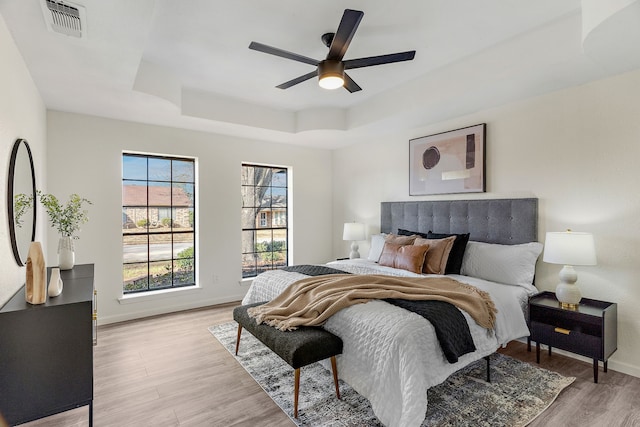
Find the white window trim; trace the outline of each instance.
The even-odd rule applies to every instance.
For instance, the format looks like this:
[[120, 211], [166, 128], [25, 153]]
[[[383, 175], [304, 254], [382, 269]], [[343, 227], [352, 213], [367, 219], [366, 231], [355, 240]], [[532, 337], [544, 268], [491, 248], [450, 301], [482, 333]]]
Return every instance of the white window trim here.
[[120, 304], [127, 304], [138, 303], [167, 298], [173, 298], [175, 293], [179, 292], [184, 294], [188, 293], [199, 292], [203, 289], [197, 283], [196, 285], [174, 288], [151, 291], [146, 291], [137, 293], [121, 294], [123, 295], [117, 299]]

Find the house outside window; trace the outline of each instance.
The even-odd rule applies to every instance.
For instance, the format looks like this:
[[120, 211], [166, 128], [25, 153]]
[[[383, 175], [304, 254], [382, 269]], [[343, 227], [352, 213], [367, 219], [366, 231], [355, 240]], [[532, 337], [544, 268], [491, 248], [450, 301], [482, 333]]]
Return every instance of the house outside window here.
[[195, 196], [195, 159], [142, 154], [123, 153], [122, 162], [122, 223], [123, 245], [123, 294], [192, 286], [196, 284], [195, 242], [196, 236], [195, 217], [196, 213]]
[[288, 265], [288, 176], [289, 172], [286, 167], [278, 167], [247, 164], [242, 164], [242, 171], [242, 252], [242, 278], [253, 277], [264, 271], [274, 269]]

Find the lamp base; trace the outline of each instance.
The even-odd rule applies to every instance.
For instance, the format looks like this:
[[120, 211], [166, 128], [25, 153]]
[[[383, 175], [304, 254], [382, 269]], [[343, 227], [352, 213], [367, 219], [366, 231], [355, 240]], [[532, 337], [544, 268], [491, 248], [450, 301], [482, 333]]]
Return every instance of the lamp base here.
[[566, 309], [576, 310], [582, 297], [580, 290], [575, 283], [577, 280], [577, 274], [573, 266], [565, 265], [561, 271], [559, 276], [561, 281], [556, 288], [556, 298], [560, 303], [562, 308], [568, 308]]
[[560, 302], [560, 307], [563, 309], [577, 311], [579, 307], [579, 304], [568, 303]]
[[354, 240], [351, 245], [351, 251], [349, 257], [351, 259], [355, 259], [360, 258], [360, 255], [358, 251], [359, 247], [357, 243]]

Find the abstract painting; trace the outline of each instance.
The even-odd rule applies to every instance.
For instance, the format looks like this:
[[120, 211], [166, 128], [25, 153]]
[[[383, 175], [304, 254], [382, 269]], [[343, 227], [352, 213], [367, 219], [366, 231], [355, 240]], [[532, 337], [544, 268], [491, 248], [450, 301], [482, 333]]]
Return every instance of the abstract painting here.
[[410, 140], [410, 163], [409, 192], [410, 196], [480, 192], [485, 192], [485, 147], [486, 125], [485, 123]]

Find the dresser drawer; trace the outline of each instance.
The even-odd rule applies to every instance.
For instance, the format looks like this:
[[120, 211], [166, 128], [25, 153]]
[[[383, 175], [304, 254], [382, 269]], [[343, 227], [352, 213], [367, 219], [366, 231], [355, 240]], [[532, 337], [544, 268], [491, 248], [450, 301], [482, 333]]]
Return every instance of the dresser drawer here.
[[602, 347], [602, 337], [591, 335], [579, 330], [572, 330], [543, 323], [531, 321], [531, 340], [542, 343], [555, 348], [559, 348], [565, 350], [591, 358], [596, 359], [603, 360]]

